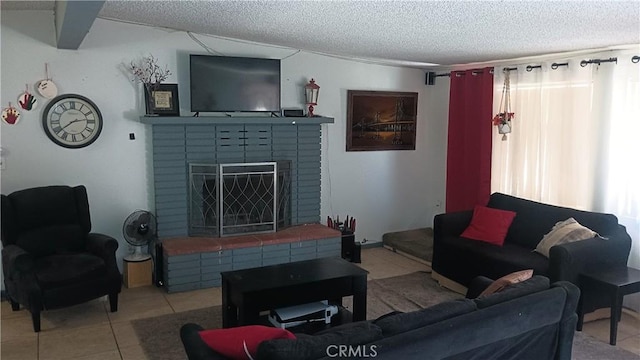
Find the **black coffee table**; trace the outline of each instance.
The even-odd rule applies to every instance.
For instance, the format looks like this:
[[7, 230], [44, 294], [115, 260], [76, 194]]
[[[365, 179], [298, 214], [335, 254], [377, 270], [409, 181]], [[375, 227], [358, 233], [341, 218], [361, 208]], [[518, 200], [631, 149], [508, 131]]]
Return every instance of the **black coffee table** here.
[[342, 305], [342, 297], [353, 295], [353, 308], [352, 321], [366, 320], [367, 271], [341, 258], [320, 258], [311, 260], [233, 271], [221, 272], [222, 288], [223, 328], [262, 323], [260, 319], [260, 312], [285, 307], [318, 301], [327, 300], [332, 304]]

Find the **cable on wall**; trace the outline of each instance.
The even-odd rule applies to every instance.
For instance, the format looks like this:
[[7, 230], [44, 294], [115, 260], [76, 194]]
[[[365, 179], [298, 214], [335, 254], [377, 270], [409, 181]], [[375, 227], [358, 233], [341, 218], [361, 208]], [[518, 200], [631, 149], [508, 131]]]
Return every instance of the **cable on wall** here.
[[286, 56], [280, 60], [284, 60], [294, 56], [295, 55], [296, 55], [302, 51], [300, 50], [298, 50], [293, 53], [287, 56]]
[[187, 30], [187, 35], [195, 42], [202, 47], [206, 51], [211, 54], [222, 55], [226, 55], [222, 53], [211, 48], [202, 42], [202, 41], [195, 37], [195, 36], [192, 32], [188, 31]]

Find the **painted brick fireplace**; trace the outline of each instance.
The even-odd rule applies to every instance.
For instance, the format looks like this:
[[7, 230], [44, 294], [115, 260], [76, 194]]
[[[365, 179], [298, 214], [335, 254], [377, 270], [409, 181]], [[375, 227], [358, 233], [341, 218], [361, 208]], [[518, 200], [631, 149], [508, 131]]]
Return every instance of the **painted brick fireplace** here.
[[[340, 233], [317, 224], [320, 219], [321, 143], [321, 123], [333, 123], [333, 119], [324, 117], [302, 118], [237, 117], [141, 117], [141, 122], [152, 125], [152, 147], [155, 200], [155, 212], [158, 224], [158, 237], [163, 242], [165, 283], [169, 292], [216, 286], [220, 284], [219, 272], [229, 270], [328, 256], [340, 255]], [[268, 162], [273, 161], [290, 161], [291, 192], [290, 197], [292, 227], [266, 236], [236, 236], [228, 238], [192, 237], [189, 233], [189, 164], [214, 164]], [[310, 227], [302, 224], [316, 224]]]

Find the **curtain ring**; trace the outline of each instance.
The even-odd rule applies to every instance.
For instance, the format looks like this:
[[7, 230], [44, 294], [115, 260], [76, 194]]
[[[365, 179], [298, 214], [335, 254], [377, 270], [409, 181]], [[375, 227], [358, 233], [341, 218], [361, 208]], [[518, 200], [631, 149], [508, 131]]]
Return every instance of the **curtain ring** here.
[[580, 63], [581, 68], [582, 67], [586, 67], [589, 63], [588, 61], [584, 60], [583, 59]]
[[530, 65], [529, 64], [526, 68], [527, 73], [528, 72], [531, 72], [533, 69], [534, 68]]
[[634, 63], [639, 63], [640, 61], [640, 56], [636, 56], [638, 55], [634, 56], [631, 58], [631, 62]]
[[569, 64], [570, 63], [555, 63], [555, 62], [551, 64], [551, 69], [555, 70], [559, 68], [561, 66], [567, 66], [568, 68]]

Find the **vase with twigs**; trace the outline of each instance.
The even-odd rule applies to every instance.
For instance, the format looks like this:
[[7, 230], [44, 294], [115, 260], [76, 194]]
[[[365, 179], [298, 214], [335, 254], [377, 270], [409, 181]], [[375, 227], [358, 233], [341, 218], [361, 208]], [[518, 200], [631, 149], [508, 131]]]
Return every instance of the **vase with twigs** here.
[[132, 61], [128, 67], [128, 68], [132, 75], [132, 80], [143, 84], [145, 95], [146, 115], [156, 115], [154, 112], [153, 91], [158, 89], [159, 85], [171, 75], [171, 71], [166, 66], [163, 68], [158, 65], [158, 60], [152, 55], [148, 55], [137, 61]]

